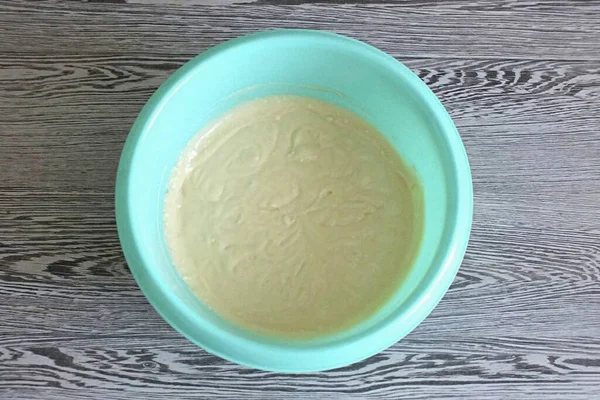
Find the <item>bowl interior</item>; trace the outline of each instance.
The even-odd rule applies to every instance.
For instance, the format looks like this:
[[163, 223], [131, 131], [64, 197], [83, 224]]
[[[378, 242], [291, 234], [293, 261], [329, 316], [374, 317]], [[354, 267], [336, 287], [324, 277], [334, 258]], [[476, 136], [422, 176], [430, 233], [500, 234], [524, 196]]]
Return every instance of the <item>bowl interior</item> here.
[[[426, 316], [447, 289], [462, 259], [470, 225], [471, 186], [464, 150], [452, 122], [435, 97], [417, 77], [390, 57], [362, 43], [336, 35], [307, 31], [284, 31], [263, 33], [234, 40], [212, 49], [188, 63], [167, 81], [150, 100], [138, 118], [127, 141], [119, 169], [117, 188], [117, 219], [125, 253], [134, 275], [150, 301], [170, 323], [188, 338], [215, 353], [243, 364], [274, 370], [296, 371], [325, 369], [344, 365], [376, 353], [404, 336]], [[308, 341], [289, 342], [260, 336], [239, 329], [208, 310], [188, 289], [172, 264], [164, 238], [162, 213], [164, 196], [172, 168], [186, 144], [205, 124], [242, 102], [272, 94], [307, 95], [326, 100], [351, 110], [370, 122], [386, 136], [405, 161], [416, 170], [424, 190], [425, 218], [424, 237], [414, 266], [394, 297], [374, 316], [353, 329], [336, 335]]]

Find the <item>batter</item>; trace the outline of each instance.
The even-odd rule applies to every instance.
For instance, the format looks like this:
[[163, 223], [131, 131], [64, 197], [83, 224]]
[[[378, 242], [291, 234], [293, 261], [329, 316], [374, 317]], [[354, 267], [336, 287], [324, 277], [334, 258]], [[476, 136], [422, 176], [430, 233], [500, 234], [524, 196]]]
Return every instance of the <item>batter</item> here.
[[202, 302], [224, 318], [250, 331], [287, 338], [310, 338], [338, 332], [366, 319], [388, 300], [410, 268], [421, 240], [423, 220], [422, 190], [414, 174], [402, 161], [386, 139], [373, 126], [347, 110], [323, 101], [300, 96], [271, 96], [242, 104], [211, 123], [187, 145], [173, 171], [165, 203], [164, 219], [166, 238], [173, 261], [185, 281]]

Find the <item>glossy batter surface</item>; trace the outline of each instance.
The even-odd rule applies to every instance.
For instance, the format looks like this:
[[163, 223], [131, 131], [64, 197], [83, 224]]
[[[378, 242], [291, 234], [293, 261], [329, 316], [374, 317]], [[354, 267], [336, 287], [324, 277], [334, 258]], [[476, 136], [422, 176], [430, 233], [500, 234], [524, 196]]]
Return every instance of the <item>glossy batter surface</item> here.
[[308, 338], [337, 332], [358, 323], [376, 311], [394, 292], [410, 268], [421, 238], [423, 221], [422, 192], [414, 173], [405, 165], [384, 137], [372, 126], [353, 113], [329, 103], [307, 97], [271, 96], [243, 104], [211, 123], [188, 144], [173, 171], [165, 201], [165, 234], [172, 258], [181, 275], [200, 300], [224, 318], [249, 330], [282, 337]]

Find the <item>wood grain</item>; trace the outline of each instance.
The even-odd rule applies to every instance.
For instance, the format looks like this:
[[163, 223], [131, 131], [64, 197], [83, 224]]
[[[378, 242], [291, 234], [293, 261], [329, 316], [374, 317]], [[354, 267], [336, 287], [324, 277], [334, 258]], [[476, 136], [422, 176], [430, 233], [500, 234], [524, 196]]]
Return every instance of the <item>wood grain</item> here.
[[0, 1], [0, 34], [3, 38], [3, 53], [55, 54], [59, 42], [61, 54], [196, 54], [221, 40], [260, 30], [278, 28], [299, 28], [322, 29], [349, 35], [379, 46], [394, 56], [410, 57], [414, 56], [476, 58], [590, 60], [600, 60], [600, 34], [597, 29], [600, 16], [600, 3], [595, 1], [575, 2], [568, 6], [522, 5], [518, 2], [488, 2], [481, 4], [461, 1], [427, 2], [414, 1], [384, 4], [307, 4], [286, 6], [246, 4], [231, 6], [155, 5], [133, 4], [19, 2]]
[[[600, 2], [426, 1], [295, 1], [230, 5], [238, 1], [213, 1], [219, 6], [204, 6], [205, 1], [139, 0], [124, 2], [58, 2], [0, 1], [0, 346], [0, 399], [230, 399], [245, 398], [268, 399], [594, 399], [600, 392], [600, 63]], [[157, 315], [136, 286], [123, 259], [116, 231], [113, 203], [114, 178], [121, 148], [131, 124], [146, 100], [167, 76], [194, 55], [222, 41], [252, 31], [283, 27], [321, 28], [348, 34], [380, 47], [405, 63], [431, 87], [451, 113], [467, 147], [475, 188], [474, 226], [468, 252], [453, 286], [433, 313], [412, 333], [385, 352], [357, 364], [330, 372], [299, 375], [269, 373], [243, 368], [208, 354], [179, 335]]]

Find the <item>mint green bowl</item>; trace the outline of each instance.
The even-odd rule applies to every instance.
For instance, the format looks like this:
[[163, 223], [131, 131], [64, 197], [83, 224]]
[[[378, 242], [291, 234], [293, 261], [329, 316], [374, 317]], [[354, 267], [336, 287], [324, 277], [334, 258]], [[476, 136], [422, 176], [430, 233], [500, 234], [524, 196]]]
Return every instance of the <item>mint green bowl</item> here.
[[[344, 366], [369, 357], [394, 344], [418, 325], [442, 298], [453, 280], [466, 250], [472, 218], [472, 185], [467, 156], [457, 131], [446, 111], [435, 96], [419, 78], [392, 57], [362, 42], [325, 32], [296, 30], [262, 32], [232, 40], [208, 50], [183, 66], [160, 87], [144, 107], [132, 128], [124, 147], [118, 170], [116, 188], [116, 214], [119, 235], [126, 258], [135, 279], [150, 302], [166, 321], [190, 340], [210, 352], [240, 364], [273, 371], [298, 372], [324, 370]], [[173, 265], [164, 240], [162, 215], [163, 201], [171, 170], [187, 142], [207, 123], [236, 105], [254, 98], [274, 94], [291, 94], [313, 96], [347, 108], [362, 116], [384, 133], [406, 162], [416, 170], [424, 189], [425, 211], [424, 235], [419, 254], [410, 273], [391, 300], [369, 319], [349, 330], [335, 335], [307, 341], [287, 341], [262, 336], [242, 330], [214, 314], [189, 291]]]

